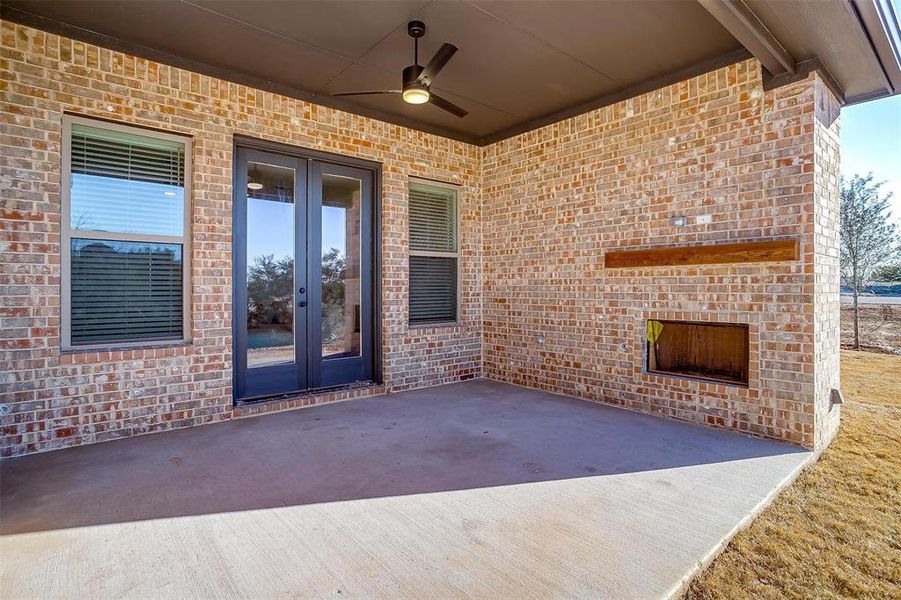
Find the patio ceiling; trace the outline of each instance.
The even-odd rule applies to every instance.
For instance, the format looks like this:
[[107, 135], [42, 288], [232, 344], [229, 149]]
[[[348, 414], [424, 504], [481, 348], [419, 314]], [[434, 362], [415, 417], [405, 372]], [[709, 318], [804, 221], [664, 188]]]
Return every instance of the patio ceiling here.
[[[901, 88], [901, 74], [879, 7], [890, 0], [830, 1], [720, 0], [639, 2], [503, 0], [445, 0], [248, 2], [213, 0], [134, 2], [6, 0], [1, 7], [4, 18], [200, 72], [473, 143], [485, 144], [640, 93], [679, 79], [755, 55], [777, 75], [776, 83], [824, 66], [840, 95], [852, 101], [894, 94]], [[411, 62], [412, 44], [404, 26], [414, 17], [427, 23], [427, 34], [421, 41], [421, 55], [427, 60], [444, 41], [461, 48], [432, 88], [470, 113], [459, 119], [431, 105], [405, 105], [398, 96], [331, 97], [331, 92], [399, 87], [401, 70]]]

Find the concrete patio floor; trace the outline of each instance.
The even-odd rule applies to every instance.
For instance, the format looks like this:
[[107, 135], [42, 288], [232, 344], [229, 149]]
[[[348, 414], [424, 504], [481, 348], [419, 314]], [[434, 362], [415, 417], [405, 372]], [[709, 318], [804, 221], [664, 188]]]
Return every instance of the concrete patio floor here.
[[655, 598], [671, 594], [812, 456], [794, 447], [488, 381], [469, 382], [246, 419], [8, 460], [2, 463], [0, 598], [214, 597], [562, 597]]

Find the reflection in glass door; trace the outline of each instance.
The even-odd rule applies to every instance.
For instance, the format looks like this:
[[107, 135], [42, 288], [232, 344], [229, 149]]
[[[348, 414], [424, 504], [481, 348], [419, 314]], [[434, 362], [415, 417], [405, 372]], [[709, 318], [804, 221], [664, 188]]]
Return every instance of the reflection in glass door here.
[[362, 189], [362, 180], [325, 173], [322, 178], [321, 266], [322, 274], [322, 293], [321, 354], [323, 359], [359, 356], [360, 352], [360, 221], [360, 197]]
[[295, 207], [294, 200], [295, 169], [248, 161], [247, 206], [247, 358], [247, 367], [251, 369], [260, 367], [294, 363], [294, 275], [295, 259], [294, 236]]
[[372, 250], [373, 171], [311, 159], [239, 147], [236, 154], [234, 226], [234, 363], [236, 399], [244, 400], [373, 380]]

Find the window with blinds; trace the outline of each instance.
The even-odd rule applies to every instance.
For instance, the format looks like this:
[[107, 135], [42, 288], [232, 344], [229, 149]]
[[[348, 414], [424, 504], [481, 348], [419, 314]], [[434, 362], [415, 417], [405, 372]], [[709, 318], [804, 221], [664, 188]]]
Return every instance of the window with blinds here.
[[180, 339], [182, 335], [183, 310], [182, 245], [79, 239], [71, 239], [71, 337], [75, 344], [130, 341]]
[[187, 339], [188, 304], [187, 287], [188, 259], [186, 216], [189, 212], [190, 141], [184, 137], [66, 116], [64, 120], [65, 135], [64, 172], [63, 272], [64, 276], [63, 345], [71, 347], [125, 345]]
[[458, 280], [459, 258], [457, 190], [448, 186], [411, 181], [409, 195], [409, 231], [410, 247], [409, 270], [409, 323], [416, 325], [429, 325], [452, 324], [458, 322]]
[[71, 141], [70, 219], [72, 229], [169, 236], [181, 236], [184, 225], [184, 144], [176, 142], [75, 124], [72, 128]]

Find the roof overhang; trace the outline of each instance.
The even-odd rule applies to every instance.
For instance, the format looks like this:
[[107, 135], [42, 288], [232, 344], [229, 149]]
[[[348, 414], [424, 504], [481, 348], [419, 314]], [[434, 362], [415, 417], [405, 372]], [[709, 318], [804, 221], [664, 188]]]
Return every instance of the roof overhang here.
[[[294, 2], [207, 0], [167, 0], [160, 2], [134, 2], [5, 0], [0, 7], [2, 18], [89, 43], [296, 98], [482, 146], [754, 56], [762, 65], [765, 88], [787, 84], [817, 70], [842, 103], [856, 103], [901, 92], [901, 37], [896, 0], [717, 0], [642, 2], [503, 0], [398, 0], [390, 2], [301, 0]], [[335, 97], [330, 94], [350, 89], [396, 87], [400, 71], [411, 62], [411, 45], [404, 26], [413, 17], [428, 24], [421, 52], [426, 58], [443, 42], [452, 42], [461, 49], [436, 80], [433, 88], [470, 112], [461, 120], [432, 106], [408, 106], [395, 97]]]
[[777, 87], [807, 76], [813, 70], [818, 71], [843, 104], [852, 104], [901, 93], [901, 36], [898, 24], [898, 11], [892, 0], [836, 0], [826, 1], [804, 0], [697, 0], [762, 63], [766, 87]]
[[891, 0], [859, 0], [852, 3], [847, 1], [846, 5], [856, 18], [861, 32], [867, 39], [873, 52], [872, 59], [882, 66], [884, 78], [883, 85], [885, 92], [879, 91], [869, 98], [864, 95], [849, 99], [849, 103], [901, 93], [901, 20], [898, 6]]

